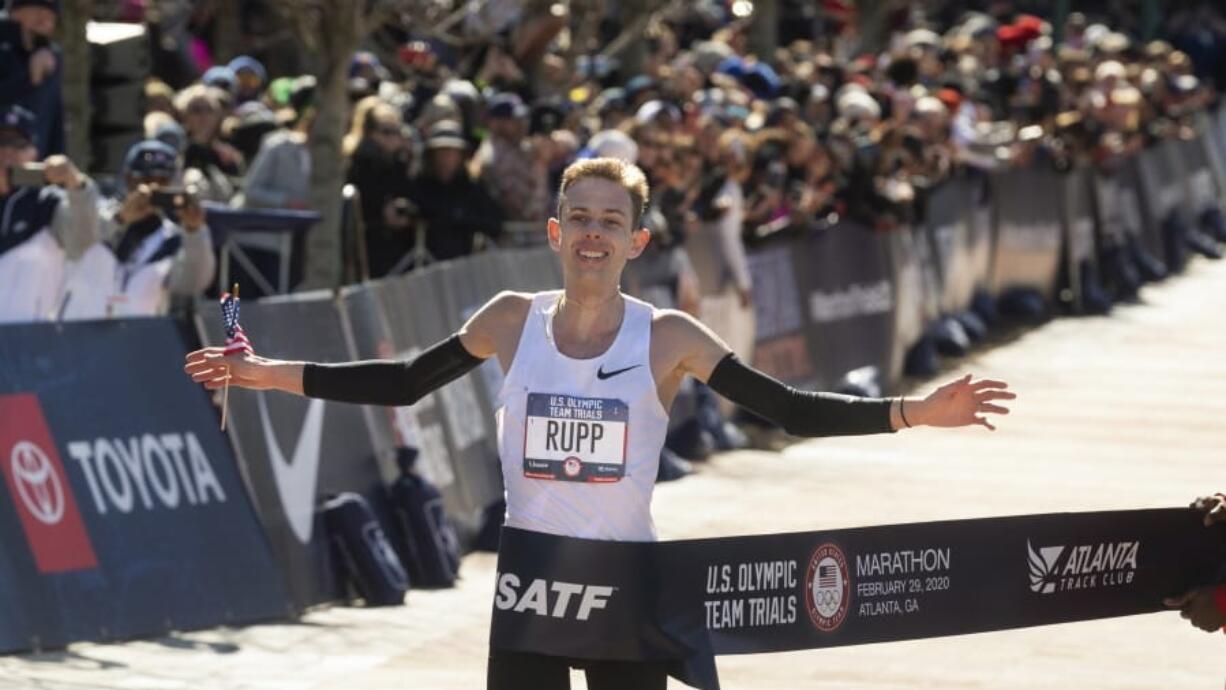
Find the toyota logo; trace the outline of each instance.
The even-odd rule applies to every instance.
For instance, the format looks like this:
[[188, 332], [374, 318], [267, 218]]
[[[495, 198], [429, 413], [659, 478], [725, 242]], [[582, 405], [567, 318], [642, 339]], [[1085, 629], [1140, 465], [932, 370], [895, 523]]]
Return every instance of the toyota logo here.
[[65, 507], [65, 497], [60, 481], [48, 457], [40, 447], [28, 441], [19, 441], [12, 449], [10, 461], [13, 476], [19, 496], [30, 514], [44, 524], [54, 525], [62, 519]]

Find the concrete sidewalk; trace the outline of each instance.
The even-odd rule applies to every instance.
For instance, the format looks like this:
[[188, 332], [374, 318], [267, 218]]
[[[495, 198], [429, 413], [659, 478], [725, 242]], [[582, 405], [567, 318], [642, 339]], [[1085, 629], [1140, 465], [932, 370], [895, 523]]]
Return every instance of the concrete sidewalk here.
[[[997, 432], [916, 430], [885, 437], [818, 440], [792, 446], [781, 453], [728, 453], [701, 467], [699, 475], [659, 487], [654, 508], [661, 539], [716, 536], [1043, 512], [1176, 506], [1226, 485], [1226, 262], [1197, 261], [1186, 274], [1144, 290], [1145, 304], [1120, 308], [1111, 318], [1061, 319], [962, 362], [944, 378], [967, 372], [1006, 379], [1021, 396]], [[413, 591], [404, 608], [368, 610], [336, 608], [309, 614], [300, 623], [214, 630], [120, 644], [78, 644], [65, 652], [0, 657], [0, 688], [172, 688], [298, 690], [332, 688], [469, 689], [482, 687], [494, 561], [488, 554], [466, 557], [460, 587], [438, 592]], [[1226, 674], [1226, 636], [1199, 632], [1171, 613], [996, 633], [817, 651], [721, 658], [719, 665], [725, 689], [810, 688], [881, 690], [907, 688], [1048, 690], [1059, 689], [1221, 688]]]

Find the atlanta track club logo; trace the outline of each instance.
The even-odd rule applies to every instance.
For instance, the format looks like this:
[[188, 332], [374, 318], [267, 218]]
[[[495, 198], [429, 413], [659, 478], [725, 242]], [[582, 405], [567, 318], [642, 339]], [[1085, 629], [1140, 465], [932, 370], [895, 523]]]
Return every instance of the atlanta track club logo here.
[[848, 612], [850, 601], [850, 579], [846, 558], [839, 547], [829, 542], [819, 546], [814, 552], [810, 560], [805, 581], [806, 606], [811, 620], [817, 629], [823, 632], [832, 632], [840, 627]]

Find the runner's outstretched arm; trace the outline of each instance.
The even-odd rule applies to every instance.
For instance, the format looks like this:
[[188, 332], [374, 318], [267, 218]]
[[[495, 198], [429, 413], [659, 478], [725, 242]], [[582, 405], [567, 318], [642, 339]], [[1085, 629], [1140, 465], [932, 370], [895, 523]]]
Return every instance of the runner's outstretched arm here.
[[920, 425], [947, 427], [979, 425], [994, 429], [984, 413], [1008, 414], [1008, 409], [992, 401], [1014, 400], [1015, 394], [1006, 390], [1007, 383], [990, 380], [975, 380], [969, 375], [940, 387], [927, 397], [861, 398], [830, 393], [797, 390], [740, 361], [718, 337], [698, 321], [680, 312], [671, 312], [659, 321], [662, 347], [683, 372], [693, 376], [733, 402], [775, 423], [791, 434], [805, 437], [882, 433]]
[[474, 369], [485, 359], [497, 354], [498, 336], [513, 319], [522, 296], [504, 292], [486, 304], [456, 334], [432, 346], [411, 360], [370, 360], [329, 364], [271, 359], [252, 354], [224, 355], [221, 347], [203, 348], [187, 355], [185, 369], [195, 382], [202, 383], [210, 390], [222, 388], [228, 370], [231, 385], [258, 390], [279, 390], [304, 396], [351, 403], [396, 406], [409, 405]]

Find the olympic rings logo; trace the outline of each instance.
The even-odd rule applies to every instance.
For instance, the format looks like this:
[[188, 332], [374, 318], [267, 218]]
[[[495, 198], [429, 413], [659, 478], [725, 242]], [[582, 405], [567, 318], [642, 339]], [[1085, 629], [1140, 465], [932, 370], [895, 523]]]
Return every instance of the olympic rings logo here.
[[851, 585], [847, 560], [839, 547], [830, 542], [819, 546], [811, 556], [805, 581], [806, 596], [805, 601], [811, 621], [818, 630], [825, 632], [832, 632], [842, 625], [849, 609]]

